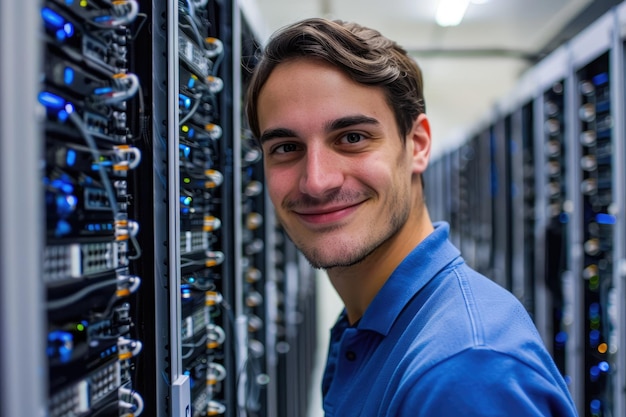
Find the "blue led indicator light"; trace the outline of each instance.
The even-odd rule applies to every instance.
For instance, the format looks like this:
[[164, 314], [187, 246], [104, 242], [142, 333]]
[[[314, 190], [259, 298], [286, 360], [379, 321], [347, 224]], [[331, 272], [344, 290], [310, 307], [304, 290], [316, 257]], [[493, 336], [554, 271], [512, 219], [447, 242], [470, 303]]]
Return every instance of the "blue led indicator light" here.
[[58, 179], [60, 180], [55, 180], [54, 183], [60, 191], [66, 194], [69, 194], [73, 192], [73, 185], [67, 182], [63, 179]]
[[602, 404], [600, 400], [596, 399], [595, 399], [591, 401], [590, 402], [590, 409], [592, 413], [596, 414], [601, 412]]
[[66, 67], [64, 70], [63, 75], [64, 84], [69, 85], [73, 84], [75, 72], [74, 71], [71, 67]]
[[60, 220], [57, 224], [56, 226], [55, 233], [56, 236], [63, 236], [69, 234], [71, 231], [71, 227], [68, 222], [64, 220]]
[[179, 104], [186, 108], [189, 108], [191, 105], [191, 99], [188, 97], [182, 94], [179, 94]]
[[55, 33], [56, 38], [60, 41], [64, 41], [65, 40], [67, 36], [65, 31], [62, 29], [58, 29]]
[[74, 211], [78, 203], [78, 200], [76, 196], [72, 195], [68, 195], [64, 200], [64, 206], [63, 208], [68, 214]]
[[99, 87], [101, 88], [97, 88], [94, 90], [94, 94], [97, 95], [107, 94], [112, 92], [112, 88], [110, 87]]
[[555, 337], [555, 341], [560, 345], [564, 345], [567, 341], [568, 337], [567, 333], [563, 331], [559, 331]]
[[69, 117], [69, 115], [67, 111], [65, 110], [60, 110], [57, 115], [58, 120], [62, 122], [65, 122]]
[[187, 85], [190, 89], [194, 87], [195, 83], [195, 79], [192, 77], [190, 77]]
[[41, 14], [42, 17], [45, 22], [56, 28], [61, 28], [65, 22], [63, 18], [58, 14], [47, 7], [42, 9]]
[[111, 20], [111, 18], [112, 17], [104, 15], [106, 16], [98, 16], [92, 20], [95, 22], [102, 23], [102, 22], [106, 22]]
[[603, 361], [598, 364], [598, 368], [601, 369], [599, 370], [606, 373], [607, 372], [610, 370], [610, 366], [607, 361]]
[[183, 154], [185, 158], [188, 158], [191, 150], [190, 147], [182, 144], [178, 146], [180, 147], [180, 148], [183, 152]]
[[75, 151], [71, 149], [67, 151], [66, 158], [66, 165], [71, 167], [72, 166], [76, 163], [77, 155]]
[[609, 79], [608, 73], [604, 72], [597, 75], [592, 78], [592, 80], [593, 84], [597, 86], [601, 86], [607, 83], [608, 83]]
[[615, 216], [608, 214], [602, 213], [598, 213], [596, 216], [596, 221], [598, 224], [609, 225], [613, 225], [617, 222]]
[[63, 25], [63, 30], [67, 36], [68, 38], [73, 36], [74, 32], [74, 26], [70, 23], [68, 22]]
[[62, 109], [65, 105], [65, 100], [58, 96], [54, 94], [44, 91], [39, 94], [38, 97], [39, 102], [46, 107], [56, 109]]

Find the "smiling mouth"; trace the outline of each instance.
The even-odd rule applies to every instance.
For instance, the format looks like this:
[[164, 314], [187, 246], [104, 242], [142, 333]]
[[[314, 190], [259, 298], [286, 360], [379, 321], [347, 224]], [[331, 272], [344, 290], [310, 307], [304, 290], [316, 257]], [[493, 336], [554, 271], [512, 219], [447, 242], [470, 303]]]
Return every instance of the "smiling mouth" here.
[[360, 202], [355, 204], [345, 206], [326, 208], [309, 211], [293, 211], [297, 216], [307, 223], [318, 224], [324, 224], [337, 222], [344, 219], [356, 211], [362, 203]]

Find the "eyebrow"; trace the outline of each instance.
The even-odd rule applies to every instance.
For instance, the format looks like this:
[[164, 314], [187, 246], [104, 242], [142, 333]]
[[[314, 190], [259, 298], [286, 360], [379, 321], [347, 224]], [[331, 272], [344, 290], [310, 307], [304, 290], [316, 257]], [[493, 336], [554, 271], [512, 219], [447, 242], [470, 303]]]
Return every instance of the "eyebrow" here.
[[274, 129], [270, 129], [262, 133], [258, 141], [262, 144], [269, 140], [276, 138], [284, 138], [295, 137], [298, 135], [293, 130], [285, 128], [276, 128]]
[[362, 115], [354, 115], [350, 116], [346, 116], [329, 122], [326, 126], [326, 130], [329, 131], [337, 130], [347, 128], [353, 126], [363, 124], [378, 125], [381, 123], [376, 119], [368, 116]]
[[[331, 121], [325, 124], [325, 131], [330, 132], [335, 130], [344, 129], [353, 126], [362, 124], [379, 125], [380, 123], [377, 119], [363, 115], [352, 115], [339, 118]], [[272, 139], [279, 138], [293, 138], [298, 136], [296, 132], [287, 128], [276, 128], [274, 129], [270, 129], [262, 133], [259, 140], [261, 144]]]

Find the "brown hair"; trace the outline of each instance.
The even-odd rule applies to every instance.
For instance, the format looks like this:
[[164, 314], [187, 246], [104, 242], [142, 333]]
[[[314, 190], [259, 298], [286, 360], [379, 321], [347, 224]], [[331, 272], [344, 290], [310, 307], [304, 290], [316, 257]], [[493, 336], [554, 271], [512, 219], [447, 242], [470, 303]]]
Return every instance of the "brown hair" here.
[[394, 113], [400, 134], [403, 139], [410, 130], [416, 118], [426, 110], [423, 94], [423, 80], [421, 70], [415, 61], [407, 55], [406, 51], [395, 42], [383, 36], [380, 32], [354, 23], [318, 18], [310, 18], [290, 25], [275, 33], [268, 42], [250, 80], [247, 92], [246, 112], [249, 126], [254, 136], [258, 139], [261, 133], [258, 122], [257, 107], [259, 93], [275, 67], [281, 63], [293, 58], [304, 57], [322, 59], [339, 68], [355, 81], [362, 84], [381, 87]]

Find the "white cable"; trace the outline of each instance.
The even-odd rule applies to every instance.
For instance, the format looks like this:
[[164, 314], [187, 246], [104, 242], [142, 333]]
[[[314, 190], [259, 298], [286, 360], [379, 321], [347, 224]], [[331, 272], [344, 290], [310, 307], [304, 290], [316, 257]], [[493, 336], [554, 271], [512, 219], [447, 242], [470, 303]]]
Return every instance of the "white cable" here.
[[140, 286], [141, 284], [141, 278], [137, 276], [131, 276], [130, 278], [131, 286], [127, 289], [131, 292], [129, 293], [135, 293]]
[[132, 349], [130, 353], [131, 353], [131, 357], [134, 357], [138, 355], [142, 350], [143, 346], [141, 341], [137, 340], [130, 339], [122, 337], [118, 337], [118, 347], [121, 348], [125, 347], [129, 347]]
[[[119, 75], [120, 79], [114, 79], [114, 81], [128, 81], [128, 87], [124, 90], [105, 94], [101, 101], [106, 104], [111, 104], [116, 103], [127, 100], [134, 96], [139, 90], [140, 83], [139, 79], [136, 74], [130, 73]], [[95, 97], [99, 99], [98, 95]]]
[[[126, 145], [122, 146], [115, 146], [115, 155], [124, 160], [118, 162], [117, 164], [122, 164], [126, 165], [128, 169], [134, 169], [138, 166], [141, 161], [142, 155], [140, 149], [133, 146]], [[130, 157], [127, 156], [130, 155]]]
[[119, 3], [113, 5], [121, 9], [123, 3], [130, 6], [130, 10], [123, 15], [122, 18], [114, 20], [114, 25], [117, 26], [124, 25], [130, 23], [134, 21], [138, 14], [139, 8], [137, 1], [133, 0], [127, 0], [123, 2], [118, 1], [113, 3]]
[[209, 58], [213, 58], [220, 55], [224, 52], [224, 47], [222, 42], [220, 39], [213, 37], [205, 38], [204, 44], [213, 47], [209, 49], [205, 45], [205, 55]]
[[144, 407], [144, 403], [143, 399], [137, 392], [129, 390], [129, 389], [121, 387], [119, 390], [122, 395], [130, 396], [134, 401], [137, 408], [133, 414], [135, 415], [133, 416], [139, 416], [143, 411]]
[[[110, 28], [124, 25], [134, 21], [138, 14], [139, 6], [136, 0], [116, 0], [113, 2], [112, 13], [118, 15], [114, 17], [110, 16], [96, 16], [95, 19], [107, 18], [107, 20], [99, 21], [90, 20], [89, 23], [101, 28]], [[124, 10], [129, 6], [131, 7], [127, 10]]]

